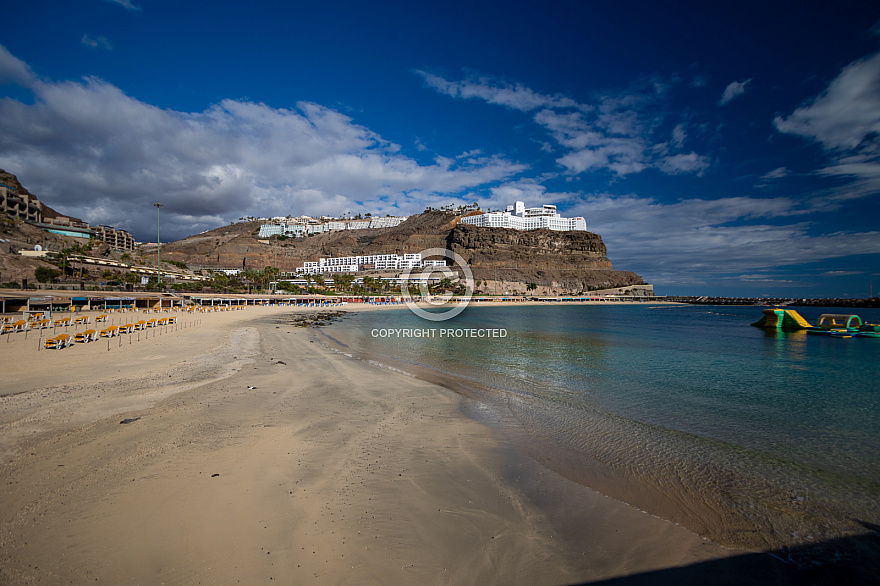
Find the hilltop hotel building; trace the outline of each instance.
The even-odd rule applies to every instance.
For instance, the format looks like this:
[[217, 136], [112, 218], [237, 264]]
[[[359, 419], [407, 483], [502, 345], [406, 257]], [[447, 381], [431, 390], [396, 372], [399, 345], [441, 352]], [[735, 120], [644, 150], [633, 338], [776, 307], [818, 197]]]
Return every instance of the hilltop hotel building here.
[[421, 260], [421, 254], [406, 254], [402, 256], [395, 254], [376, 254], [378, 255], [356, 256], [332, 258], [321, 258], [316, 262], [305, 262], [303, 266], [296, 269], [296, 273], [320, 274], [327, 273], [338, 273], [357, 272], [363, 270], [400, 270], [432, 266], [446, 266], [445, 260]]
[[508, 206], [505, 212], [492, 212], [463, 217], [460, 223], [482, 227], [492, 227], [509, 228], [521, 230], [531, 230], [543, 228], [558, 231], [586, 231], [586, 224], [583, 217], [563, 218], [557, 213], [555, 205], [546, 204], [539, 208], [525, 208], [524, 203], [519, 201], [512, 205]]

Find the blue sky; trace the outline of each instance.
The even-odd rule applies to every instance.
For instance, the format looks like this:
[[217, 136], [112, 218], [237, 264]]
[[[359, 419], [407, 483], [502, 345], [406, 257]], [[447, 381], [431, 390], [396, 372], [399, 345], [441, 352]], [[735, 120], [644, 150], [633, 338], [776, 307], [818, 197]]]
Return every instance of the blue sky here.
[[162, 241], [179, 238], [247, 216], [417, 213], [429, 206], [477, 202], [494, 210], [520, 199], [531, 205], [555, 202], [564, 214], [585, 216], [589, 230], [602, 234], [616, 268], [637, 272], [664, 294], [832, 297], [866, 297], [872, 280], [880, 288], [880, 3], [866, 2], [617, 3], [577, 2], [336, 3], [114, 0], [44, 1], [5, 6], [0, 51], [0, 165], [51, 206], [90, 222], [129, 229], [139, 240], [155, 240], [155, 201], [162, 201]]

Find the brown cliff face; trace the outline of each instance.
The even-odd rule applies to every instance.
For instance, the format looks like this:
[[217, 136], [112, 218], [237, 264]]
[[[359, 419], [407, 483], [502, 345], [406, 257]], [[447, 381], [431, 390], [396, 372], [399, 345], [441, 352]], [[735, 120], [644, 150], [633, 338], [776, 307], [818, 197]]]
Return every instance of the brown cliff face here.
[[447, 248], [462, 256], [471, 268], [475, 278], [490, 293], [498, 282], [500, 290], [525, 291], [526, 284], [534, 282], [542, 293], [574, 293], [591, 290], [643, 284], [643, 279], [629, 271], [614, 271], [601, 235], [587, 232], [558, 232], [547, 230], [522, 231], [499, 228], [482, 228], [459, 224], [457, 216], [440, 212], [426, 212], [410, 219], [395, 228], [342, 231], [295, 239], [260, 241], [254, 236], [260, 223], [252, 222], [235, 224], [162, 246], [162, 260], [184, 261], [191, 268], [238, 268], [259, 269], [275, 265], [282, 271], [292, 271], [307, 261], [314, 261], [321, 257], [418, 253], [429, 248]]
[[500, 228], [483, 228], [467, 225], [458, 225], [449, 233], [448, 248], [463, 257], [471, 268], [475, 279], [485, 292], [525, 293], [527, 283], [537, 284], [539, 294], [564, 294], [645, 284], [642, 278], [628, 271], [615, 271], [606, 255], [608, 251], [600, 235], [588, 232], [558, 232], [547, 230], [522, 231]]
[[458, 225], [451, 232], [448, 239], [449, 248], [463, 257], [473, 269], [491, 268], [504, 269], [535, 268], [546, 270], [612, 270], [612, 265], [607, 256], [606, 248], [600, 236], [589, 232], [557, 232], [545, 229], [539, 230], [523, 231], [501, 228], [483, 228], [467, 225]]

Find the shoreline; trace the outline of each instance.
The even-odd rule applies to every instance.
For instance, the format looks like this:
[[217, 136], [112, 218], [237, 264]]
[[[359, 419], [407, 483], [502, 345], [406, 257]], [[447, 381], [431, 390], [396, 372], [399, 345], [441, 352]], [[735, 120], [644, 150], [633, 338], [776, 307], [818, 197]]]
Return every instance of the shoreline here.
[[[457, 374], [453, 366], [445, 367], [446, 361], [434, 361], [426, 354], [382, 353], [369, 345], [369, 338], [337, 336], [332, 329], [319, 332], [338, 351], [446, 387], [480, 406], [467, 414], [496, 428], [513, 445], [544, 468], [616, 500], [683, 526], [724, 547], [777, 555], [803, 568], [836, 564], [841, 557], [871, 560], [878, 548], [871, 544], [876, 508], [868, 499], [877, 488], [858, 484], [845, 491], [832, 474], [777, 458], [758, 455], [747, 462], [735, 460], [744, 449], [740, 446], [678, 432], [664, 435], [639, 421], [606, 413], [584, 414], [577, 427], [564, 428], [581, 430], [575, 435], [556, 433], [551, 421], [541, 418], [540, 411], [529, 410], [529, 393], [466, 374]], [[808, 485], [797, 475], [812, 470]], [[797, 495], [810, 494], [808, 506]], [[664, 452], [664, 459], [651, 457]], [[356, 347], [346, 346], [350, 338]]]
[[334, 352], [312, 341], [311, 330], [283, 324], [285, 316], [317, 312], [322, 308], [249, 308], [243, 311], [202, 315], [203, 324], [98, 353], [90, 344], [38, 355], [53, 367], [35, 365], [36, 350], [22, 345], [0, 349], [15, 373], [0, 383], [3, 487], [0, 491], [0, 580], [13, 584], [38, 579], [53, 581], [215, 582], [312, 579], [319, 583], [405, 582], [504, 583], [570, 583], [654, 572], [674, 567], [690, 572], [740, 567], [747, 558], [751, 570], [786, 573], [767, 556], [756, 558], [711, 544], [683, 528], [651, 516], [578, 485], [537, 464], [472, 415], [479, 405], [445, 388]]

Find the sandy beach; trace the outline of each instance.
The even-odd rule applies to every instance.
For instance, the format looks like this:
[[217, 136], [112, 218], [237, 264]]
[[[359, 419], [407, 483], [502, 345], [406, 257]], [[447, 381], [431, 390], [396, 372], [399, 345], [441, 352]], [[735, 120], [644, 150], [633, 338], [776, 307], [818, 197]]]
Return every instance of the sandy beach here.
[[[0, 583], [221, 584], [281, 582], [327, 584], [571, 584], [637, 575], [661, 581], [670, 568], [688, 568], [690, 577], [732, 571], [748, 555], [709, 543], [684, 528], [639, 511], [562, 478], [514, 450], [494, 429], [464, 415], [465, 399], [451, 390], [388, 368], [347, 356], [324, 345], [311, 329], [291, 325], [291, 314], [318, 310], [281, 307], [249, 307], [243, 310], [180, 317], [179, 325], [138, 341], [126, 336], [58, 350], [39, 350], [36, 332], [0, 339], [4, 369], [0, 398]], [[775, 566], [757, 565], [772, 580]]]

